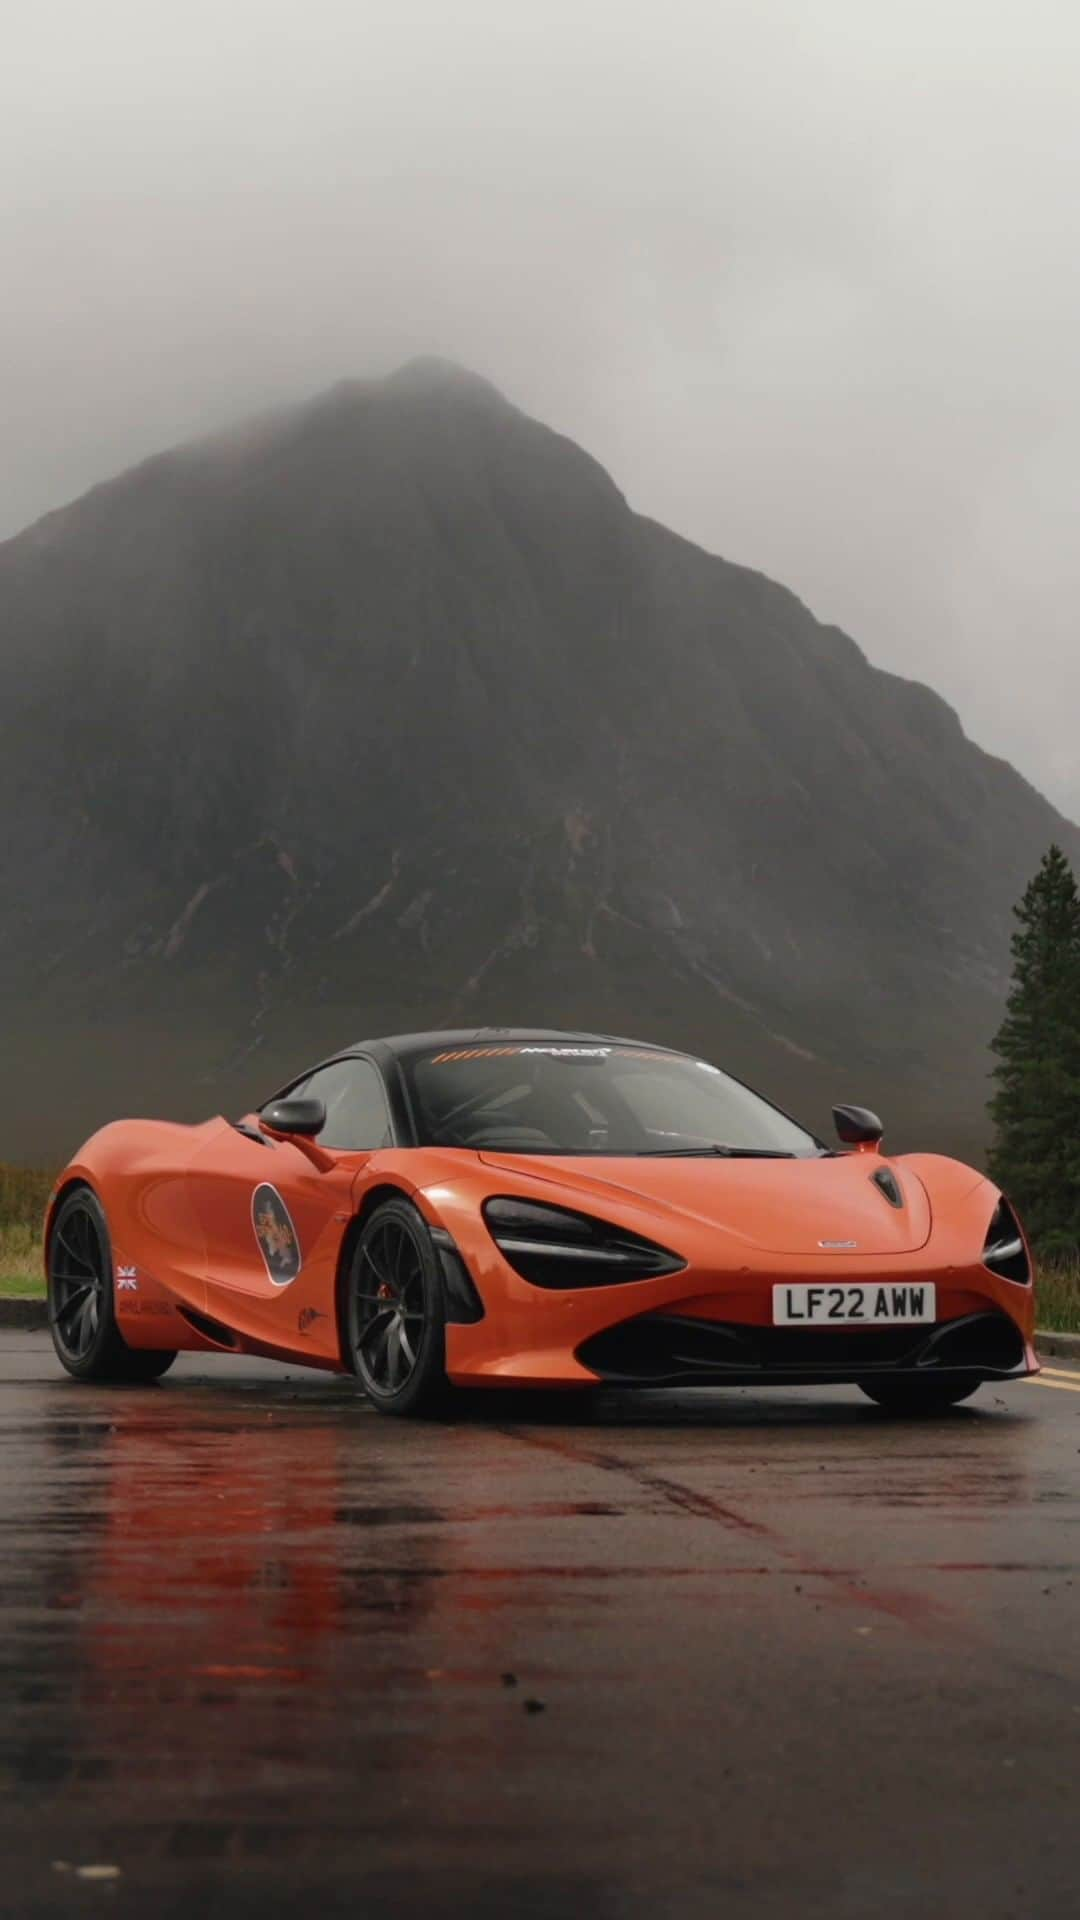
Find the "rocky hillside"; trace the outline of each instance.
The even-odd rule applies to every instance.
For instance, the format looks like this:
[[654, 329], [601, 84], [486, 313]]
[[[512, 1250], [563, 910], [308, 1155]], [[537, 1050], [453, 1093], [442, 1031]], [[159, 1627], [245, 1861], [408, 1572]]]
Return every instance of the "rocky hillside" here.
[[1080, 836], [1011, 768], [968, 742], [955, 715], [928, 689], [873, 669], [851, 638], [820, 623], [782, 586], [706, 553], [636, 514], [596, 462], [459, 368], [422, 361], [379, 383], [345, 383], [312, 403], [152, 460], [0, 546], [0, 992], [8, 1100], [0, 1117], [0, 1158], [61, 1153], [102, 1116], [139, 1109], [193, 1115], [257, 1101], [298, 1064], [364, 1032], [460, 1021], [606, 1025], [706, 1049], [818, 1122], [832, 1096], [880, 1103], [907, 1133], [969, 1148], [980, 1129], [985, 1052], [1005, 988], [1011, 903], [1055, 835], [1080, 859]]

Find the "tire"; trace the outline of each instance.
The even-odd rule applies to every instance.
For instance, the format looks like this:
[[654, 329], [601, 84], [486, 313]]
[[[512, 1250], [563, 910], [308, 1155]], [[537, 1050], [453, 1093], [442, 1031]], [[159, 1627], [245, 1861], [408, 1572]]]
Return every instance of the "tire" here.
[[909, 1416], [927, 1416], [943, 1412], [971, 1397], [983, 1383], [981, 1379], [971, 1380], [967, 1377], [948, 1379], [885, 1379], [859, 1382], [861, 1391], [878, 1405], [890, 1413]]
[[346, 1355], [368, 1398], [379, 1412], [403, 1416], [423, 1416], [440, 1410], [449, 1392], [445, 1368], [445, 1306], [442, 1274], [438, 1256], [423, 1218], [409, 1200], [393, 1198], [372, 1209], [354, 1242], [346, 1277], [344, 1326]]
[[64, 1368], [76, 1380], [95, 1383], [142, 1384], [157, 1380], [175, 1361], [176, 1352], [129, 1349], [118, 1328], [115, 1311], [111, 1242], [104, 1210], [91, 1188], [80, 1186], [71, 1190], [60, 1204], [50, 1230], [47, 1255], [49, 1324], [55, 1350]]

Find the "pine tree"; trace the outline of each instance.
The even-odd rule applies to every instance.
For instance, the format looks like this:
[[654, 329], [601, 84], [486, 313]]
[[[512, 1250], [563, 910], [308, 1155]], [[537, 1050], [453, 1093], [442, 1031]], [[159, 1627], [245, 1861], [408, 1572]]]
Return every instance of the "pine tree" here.
[[1049, 849], [1015, 912], [1019, 925], [1012, 938], [1013, 974], [1006, 1014], [992, 1047], [1000, 1062], [993, 1072], [998, 1088], [989, 1106], [996, 1130], [990, 1173], [1016, 1204], [1032, 1237], [1048, 1250], [1080, 1249], [1080, 891], [1066, 857], [1056, 844]]

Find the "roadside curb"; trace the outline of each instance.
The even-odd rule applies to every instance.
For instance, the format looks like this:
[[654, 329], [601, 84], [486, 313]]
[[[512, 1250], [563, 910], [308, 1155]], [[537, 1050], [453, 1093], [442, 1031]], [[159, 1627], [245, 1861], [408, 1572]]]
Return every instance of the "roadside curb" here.
[[[47, 1304], [44, 1298], [24, 1297], [0, 1298], [0, 1329], [43, 1330], [48, 1328]], [[1035, 1352], [1042, 1357], [1057, 1357], [1080, 1361], [1080, 1333], [1038, 1331], [1035, 1337]]]
[[0, 1299], [0, 1329], [42, 1330], [48, 1327], [47, 1303], [44, 1297], [9, 1297]]
[[1059, 1357], [1080, 1361], [1080, 1333], [1058, 1332], [1040, 1332], [1035, 1335], [1035, 1346], [1037, 1354], [1041, 1357]]

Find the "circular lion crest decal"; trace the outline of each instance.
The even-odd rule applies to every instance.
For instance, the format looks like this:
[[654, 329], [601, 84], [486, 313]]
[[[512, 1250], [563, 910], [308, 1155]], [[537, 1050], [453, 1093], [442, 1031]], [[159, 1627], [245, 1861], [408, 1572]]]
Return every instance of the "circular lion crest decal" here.
[[284, 1286], [294, 1280], [300, 1271], [302, 1259], [298, 1238], [285, 1202], [274, 1187], [264, 1183], [255, 1190], [252, 1200], [252, 1222], [270, 1281], [275, 1285]]

